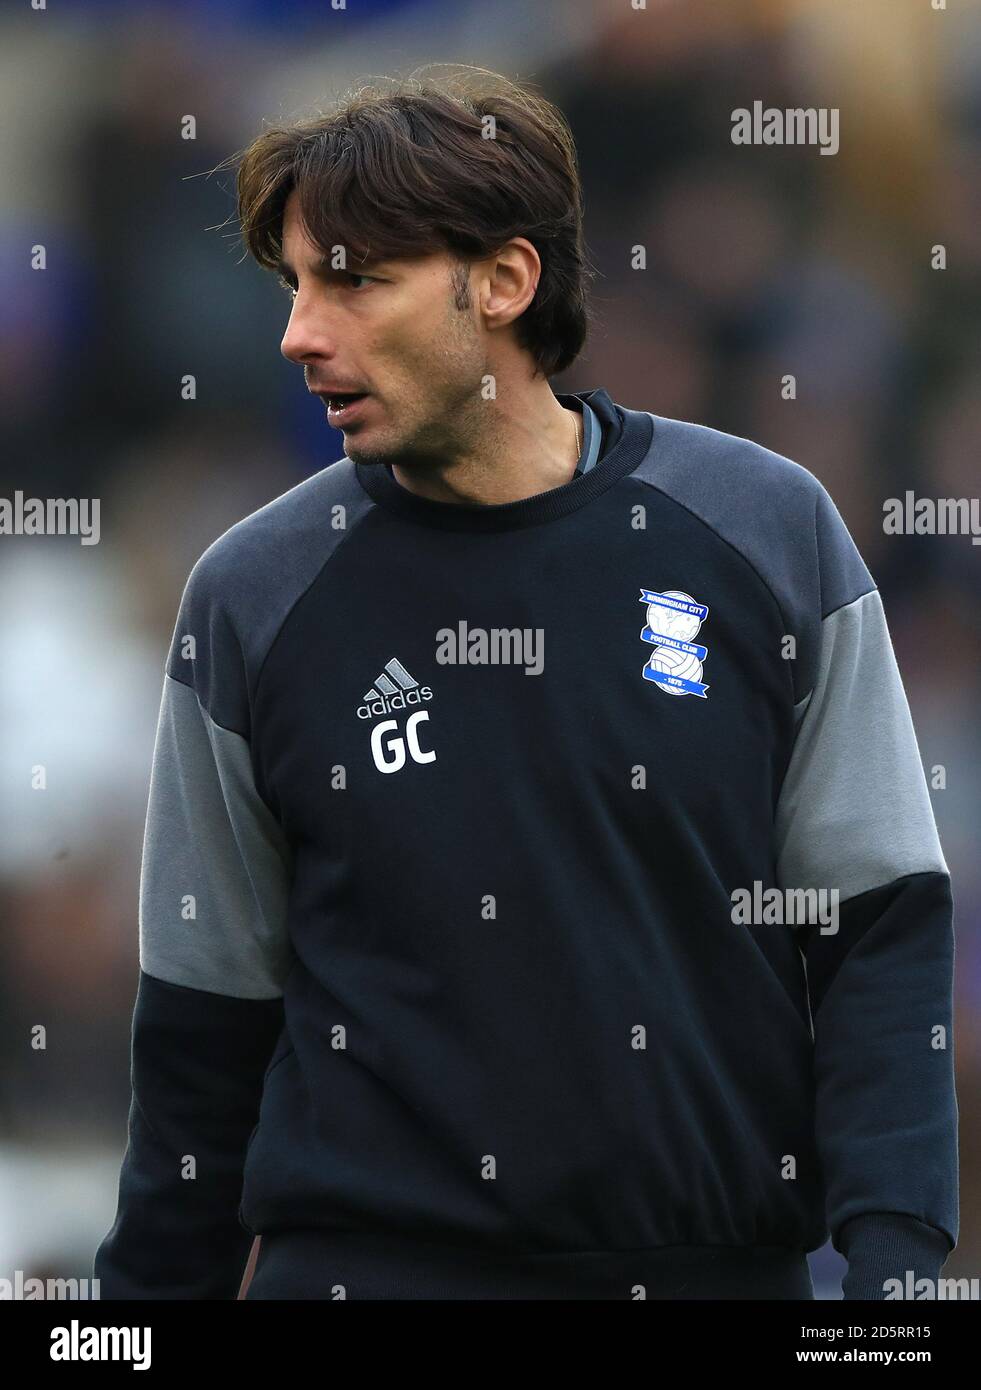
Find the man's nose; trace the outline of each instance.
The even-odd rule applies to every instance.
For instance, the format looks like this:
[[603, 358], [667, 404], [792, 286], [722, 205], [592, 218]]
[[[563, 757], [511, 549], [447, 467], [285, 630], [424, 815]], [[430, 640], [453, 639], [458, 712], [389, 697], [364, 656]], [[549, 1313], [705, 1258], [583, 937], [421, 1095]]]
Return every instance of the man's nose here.
[[288, 324], [280, 345], [281, 355], [302, 366], [313, 356], [333, 356], [331, 336], [322, 315], [313, 316], [307, 301], [301, 302], [299, 297], [294, 300]]

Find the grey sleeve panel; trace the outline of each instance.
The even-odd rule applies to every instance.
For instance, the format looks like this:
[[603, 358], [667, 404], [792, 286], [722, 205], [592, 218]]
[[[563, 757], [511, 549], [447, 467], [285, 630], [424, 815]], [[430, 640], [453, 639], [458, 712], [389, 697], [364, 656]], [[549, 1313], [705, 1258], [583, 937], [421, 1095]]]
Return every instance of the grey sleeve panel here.
[[651, 450], [634, 474], [696, 515], [749, 563], [772, 594], [780, 610], [787, 633], [797, 637], [797, 658], [791, 662], [795, 704], [804, 699], [814, 684], [819, 659], [821, 618], [874, 588], [874, 582], [829, 494], [817, 478], [802, 466], [750, 440], [689, 422], [652, 415], [654, 432]]
[[343, 458], [237, 523], [214, 542], [194, 565], [184, 590], [167, 661], [152, 770], [140, 889], [140, 956], [143, 972], [167, 983], [244, 999], [265, 1000], [280, 998], [292, 953], [285, 925], [291, 867], [289, 849], [279, 825], [256, 786], [251, 749], [253, 699], [265, 657], [296, 602], [374, 504], [358, 483], [353, 463]]
[[781, 790], [775, 817], [777, 876], [780, 887], [837, 888], [842, 901], [912, 874], [933, 871], [947, 872], [914, 729], [877, 588], [823, 618], [819, 668], [813, 691], [799, 724], [791, 760]]
[[280, 997], [292, 954], [285, 927], [291, 856], [278, 825], [254, 787], [249, 746], [239, 734], [219, 727], [203, 709], [194, 690], [169, 676], [165, 676], [152, 769], [141, 875], [139, 925], [141, 969], [166, 983], [252, 1000]]
[[230, 528], [205, 551], [191, 571], [182, 599], [166, 667], [172, 678], [195, 688], [202, 704], [218, 725], [251, 738], [251, 704], [262, 664], [289, 612], [347, 536], [375, 506], [358, 483], [353, 463], [346, 457], [303, 482]]

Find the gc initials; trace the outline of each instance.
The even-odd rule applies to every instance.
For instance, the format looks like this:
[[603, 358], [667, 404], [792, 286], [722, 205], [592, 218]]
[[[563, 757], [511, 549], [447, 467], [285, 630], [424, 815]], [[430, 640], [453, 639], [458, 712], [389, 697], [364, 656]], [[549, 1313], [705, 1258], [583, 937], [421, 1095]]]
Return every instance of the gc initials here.
[[420, 721], [429, 719], [429, 711], [423, 710], [412, 714], [407, 721], [404, 741], [400, 735], [385, 738], [389, 731], [398, 729], [398, 721], [393, 719], [383, 721], [373, 727], [371, 737], [371, 750], [376, 767], [383, 773], [392, 773], [401, 769], [406, 763], [406, 743], [413, 760], [419, 763], [429, 763], [437, 759], [435, 749], [424, 753], [419, 744], [416, 727]]

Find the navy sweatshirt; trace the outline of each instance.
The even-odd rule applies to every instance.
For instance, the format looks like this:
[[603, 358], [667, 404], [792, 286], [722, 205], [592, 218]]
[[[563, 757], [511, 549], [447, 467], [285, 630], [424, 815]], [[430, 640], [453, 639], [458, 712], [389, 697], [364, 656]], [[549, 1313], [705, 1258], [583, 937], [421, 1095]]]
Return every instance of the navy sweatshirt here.
[[419, 498], [383, 467], [341, 459], [233, 526], [196, 563], [186, 586], [168, 657], [152, 772], [140, 891], [140, 969], [132, 1032], [132, 1102], [116, 1220], [95, 1255], [103, 1298], [235, 1298], [254, 1234], [262, 1235], [253, 1297], [812, 1297], [804, 1255], [831, 1238], [848, 1260], [845, 1297], [882, 1299], [885, 1279], [937, 1274], [958, 1233], [957, 1107], [952, 1073], [952, 890], [879, 593], [826, 490], [806, 469], [744, 438], [618, 405], [602, 389], [557, 399], [595, 413], [601, 445], [568, 484], [513, 503], [474, 507]]

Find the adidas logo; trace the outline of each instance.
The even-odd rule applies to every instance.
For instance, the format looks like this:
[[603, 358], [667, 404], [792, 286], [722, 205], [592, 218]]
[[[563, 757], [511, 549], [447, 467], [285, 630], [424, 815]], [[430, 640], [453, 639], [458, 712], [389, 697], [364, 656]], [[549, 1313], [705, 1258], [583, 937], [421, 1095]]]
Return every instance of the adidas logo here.
[[374, 684], [363, 696], [363, 703], [357, 708], [357, 716], [362, 719], [368, 719], [429, 700], [434, 697], [430, 687], [420, 685], [395, 657], [389, 660], [376, 678]]

